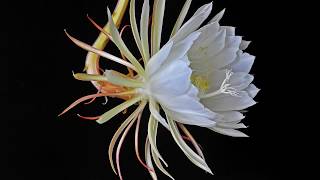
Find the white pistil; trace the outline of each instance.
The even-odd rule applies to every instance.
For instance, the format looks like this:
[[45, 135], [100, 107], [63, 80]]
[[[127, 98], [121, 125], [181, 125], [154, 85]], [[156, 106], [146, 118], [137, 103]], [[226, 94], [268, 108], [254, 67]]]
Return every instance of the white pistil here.
[[233, 74], [234, 73], [230, 70], [226, 70], [226, 76], [222, 83], [221, 84], [220, 88], [216, 91], [206, 94], [200, 96], [200, 98], [207, 98], [215, 96], [221, 94], [228, 94], [232, 96], [236, 96], [238, 97], [240, 96], [238, 90], [235, 88], [233, 86], [232, 88], [230, 83], [228, 83], [230, 79]]

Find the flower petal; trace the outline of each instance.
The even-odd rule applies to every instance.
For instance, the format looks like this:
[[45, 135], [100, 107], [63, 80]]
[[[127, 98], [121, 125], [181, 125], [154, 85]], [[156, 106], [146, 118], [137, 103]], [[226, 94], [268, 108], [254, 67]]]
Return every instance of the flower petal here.
[[175, 179], [170, 174], [167, 170], [166, 172], [166, 170], [162, 165], [160, 161], [159, 157], [157, 157], [157, 156], [153, 150], [150, 152], [152, 153], [152, 157], [156, 165], [159, 169], [160, 171], [173, 180]]
[[221, 134], [234, 137], [248, 137], [248, 135], [247, 135], [242, 132], [238, 130], [232, 129], [227, 129], [215, 127], [213, 127], [209, 128], [209, 129]]
[[217, 121], [217, 123], [237, 123], [241, 121], [241, 120], [245, 118], [245, 116], [241, 113], [237, 111], [229, 111], [225, 112], [218, 112], [224, 117], [215, 121]]
[[217, 54], [211, 54], [208, 56], [212, 59], [208, 62], [213, 66], [210, 67], [214, 67], [218, 69], [224, 67], [229, 64], [233, 62], [236, 59], [237, 55], [237, 51], [239, 50], [239, 46], [242, 40], [240, 36], [227, 36], [226, 39], [225, 46], [222, 51], [221, 51]]
[[130, 17], [130, 22], [133, 35], [134, 38], [141, 55], [142, 56], [143, 56], [142, 45], [142, 44], [138, 30], [136, 19], [135, 10], [135, 0], [131, 0], [130, 3], [130, 7], [129, 11]]
[[226, 30], [227, 37], [228, 36], [235, 36], [235, 27], [229, 26], [221, 26], [219, 27]]
[[227, 129], [234, 129], [247, 128], [247, 126], [246, 126], [242, 123], [237, 123], [239, 124], [235, 123], [218, 123], [217, 122], [216, 127]]
[[157, 120], [165, 127], [168, 129], [169, 127], [166, 121], [160, 114], [156, 107], [156, 102], [151, 98], [148, 100], [150, 101], [149, 104], [149, 109], [152, 116]]
[[209, 111], [205, 109], [201, 112], [203, 112], [203, 115], [199, 114], [197, 114], [191, 111], [187, 112], [171, 111], [167, 109], [166, 108], [166, 113], [172, 117], [172, 119], [176, 121], [184, 124], [200, 126], [201, 127], [211, 127], [215, 126], [216, 122], [213, 120], [212, 119], [219, 117], [220, 119], [220, 116], [218, 114], [214, 113], [214, 115], [210, 118], [205, 116], [208, 112]]
[[254, 62], [255, 58], [255, 56], [253, 56], [247, 53], [242, 53], [244, 52], [241, 51], [237, 52], [237, 58], [233, 64], [232, 63], [231, 67], [234, 72], [244, 72], [249, 73]]
[[156, 141], [157, 134], [158, 120], [157, 122], [152, 114], [149, 119], [148, 126], [148, 137], [151, 147], [152, 151], [156, 154], [157, 158], [159, 158], [163, 161], [166, 166], [168, 166], [167, 164], [162, 157], [159, 152], [157, 148]]
[[251, 98], [254, 98], [260, 90], [260, 89], [255, 86], [254, 84], [251, 84], [245, 89]]
[[137, 71], [138, 73], [143, 75], [144, 74], [144, 70], [140, 63], [138, 61], [132, 54], [125, 44], [120, 36], [120, 35], [113, 21], [111, 13], [109, 9], [108, 10], [108, 21], [110, 25], [109, 29], [112, 39], [112, 40], [114, 43], [118, 48], [124, 56], [126, 56], [131, 63], [137, 68]]
[[244, 50], [250, 45], [251, 41], [242, 40], [242, 41], [239, 48], [240, 50]]
[[138, 88], [143, 86], [143, 83], [141, 81], [134, 79], [130, 78], [126, 76], [125, 75], [113, 70], [106, 70], [104, 73], [104, 75], [108, 81], [109, 82], [115, 85], [118, 85], [126, 87], [131, 87]]
[[214, 125], [216, 119], [220, 119], [221, 117], [220, 115], [213, 112], [204, 107], [199, 101], [198, 97], [197, 97], [192, 94], [190, 96], [189, 92], [193, 94], [195, 88], [193, 85], [186, 94], [179, 96], [175, 96], [169, 97], [165, 95], [156, 95], [156, 97], [162, 108], [175, 120], [184, 124], [196, 125], [200, 126], [209, 127]]
[[150, 78], [149, 89], [150, 93], [155, 94], [163, 94], [168, 97], [180, 95], [187, 92], [191, 85], [190, 77], [192, 72], [190, 68], [188, 66], [186, 62], [179, 60], [168, 64], [167, 66], [163, 67], [156, 73]]
[[142, 48], [143, 54], [143, 58], [145, 61], [149, 60], [150, 56], [149, 47], [148, 32], [149, 14], [150, 9], [149, 4], [149, 0], [144, 0], [144, 1], [141, 14], [140, 29], [141, 36]]
[[220, 88], [222, 83], [226, 77], [226, 72], [222, 70], [213, 70], [206, 76], [208, 79], [209, 88], [207, 92], [212, 92], [216, 91]]
[[211, 170], [210, 169], [206, 163], [204, 159], [203, 159], [190, 148], [185, 142], [181, 136], [181, 135], [176, 124], [173, 120], [168, 117], [168, 121], [170, 126], [170, 131], [174, 139], [181, 149], [191, 162], [200, 168], [212, 174]]
[[117, 174], [113, 161], [113, 153], [114, 147], [118, 138], [119, 138], [121, 134], [125, 129], [132, 121], [133, 119], [137, 117], [139, 113], [143, 110], [146, 104], [146, 101], [143, 101], [133, 113], [128, 116], [126, 120], [124, 120], [113, 136], [109, 145], [108, 152], [108, 153], [110, 164], [115, 174]]
[[102, 124], [109, 120], [122, 111], [127, 108], [131, 106], [142, 99], [142, 97], [140, 96], [136, 96], [138, 97], [135, 97], [131, 99], [126, 101], [119, 105], [108, 111], [102, 115], [100, 117], [97, 121], [99, 124]]
[[213, 111], [227, 111], [238, 110], [242, 110], [256, 104], [256, 102], [249, 96], [247, 92], [243, 91], [239, 91], [239, 96], [232, 96], [228, 94], [222, 94], [215, 96], [214, 96], [207, 98], [201, 99], [201, 102], [208, 108]]
[[[160, 154], [157, 149], [156, 144], [157, 131], [158, 125], [158, 121], [157, 121], [152, 117], [154, 116], [150, 116], [148, 126], [148, 138], [150, 142], [151, 148], [151, 154], [154, 161], [156, 165], [159, 169], [161, 171], [166, 175], [172, 179], [174, 179], [164, 168], [161, 163], [160, 160], [161, 157]], [[165, 163], [166, 167], [168, 165], [163, 161]]]
[[104, 57], [108, 59], [116, 62], [126, 66], [134, 70], [137, 70], [135, 66], [134, 66], [130, 63], [124, 60], [113, 55], [98, 49], [89, 45], [74, 38], [65, 31], [66, 35], [77, 45], [82, 48], [88, 51], [96, 54], [100, 56]]
[[212, 18], [209, 22], [209, 24], [215, 22], [219, 22], [223, 16], [225, 12], [225, 9], [222, 10]]
[[229, 81], [229, 82], [233, 88], [236, 88], [238, 90], [242, 90], [248, 87], [249, 84], [253, 81], [254, 77], [251, 75], [246, 73], [240, 72], [236, 72], [238, 73], [234, 73], [231, 77]]
[[210, 24], [199, 30], [202, 33], [199, 38], [194, 44], [189, 53], [191, 63], [191, 67], [196, 71], [203, 71], [201, 72], [207, 71], [212, 68], [217, 69], [223, 68], [232, 63], [236, 60], [237, 56], [237, 52], [239, 51], [239, 47], [242, 40], [241, 36], [231, 36], [227, 35], [227, 29], [222, 28], [218, 31], [217, 23], [212, 23], [214, 24]]
[[187, 52], [191, 47], [194, 41], [200, 36], [200, 32], [194, 32], [196, 33], [192, 33], [187, 37], [181, 41], [177, 42], [178, 43], [173, 43], [173, 41], [170, 41], [161, 48], [159, 52], [152, 57], [151, 57], [150, 61], [147, 65], [146, 70], [147, 75], [150, 76], [159, 69], [160, 69], [160, 67], [170, 63], [173, 61], [180, 60], [186, 61], [189, 66], [189, 62], [190, 63], [188, 59], [185, 55], [187, 54]]
[[[148, 166], [149, 167], [153, 169], [154, 169], [151, 157], [150, 144], [148, 140], [148, 138], [146, 139], [145, 148], [145, 156], [146, 162]], [[153, 180], [157, 180], [157, 176], [155, 172], [156, 171], [149, 171], [150, 174]]]
[[198, 29], [199, 27], [205, 20], [209, 15], [212, 9], [212, 3], [208, 3], [199, 8], [194, 14], [179, 30], [172, 38], [173, 41], [177, 42], [183, 39], [187, 36], [192, 32]]
[[176, 34], [176, 33], [180, 28], [186, 16], [191, 4], [192, 0], [186, 0], [186, 1], [180, 13], [178, 18], [177, 19], [173, 29], [170, 37], [171, 37]]
[[[189, 53], [189, 55], [193, 58], [197, 58], [197, 55], [204, 55], [203, 53], [199, 53], [199, 50], [205, 52], [204, 50], [211, 45], [213, 45], [219, 47], [224, 46], [225, 38], [226, 33], [224, 29], [221, 29], [218, 23], [214, 23], [207, 25], [196, 31], [201, 33], [200, 37], [196, 40], [191, 49]], [[215, 49], [217, 48], [213, 48], [211, 49]], [[211, 43], [214, 42], [216, 43]], [[191, 56], [194, 55], [196, 56]]]
[[151, 77], [161, 66], [167, 58], [170, 52], [173, 45], [173, 41], [169, 42], [161, 48], [159, 52], [152, 56], [149, 62], [147, 63], [146, 68], [146, 72], [147, 76]]
[[200, 36], [201, 32], [194, 32], [189, 35], [184, 39], [183, 40], [178, 42], [173, 45], [171, 52], [168, 58], [168, 59], [172, 61], [173, 60], [180, 59], [187, 54], [188, 51], [191, 47], [196, 39]]
[[163, 22], [164, 13], [165, 9], [165, 0], [156, 0], [154, 1], [152, 17], [151, 34], [151, 53], [152, 55], [156, 54], [159, 50], [160, 49], [161, 37]]

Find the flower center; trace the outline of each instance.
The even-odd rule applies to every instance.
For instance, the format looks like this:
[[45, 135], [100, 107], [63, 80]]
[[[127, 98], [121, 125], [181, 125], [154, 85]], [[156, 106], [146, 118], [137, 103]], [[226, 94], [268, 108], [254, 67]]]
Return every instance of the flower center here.
[[201, 92], [204, 92], [208, 90], [209, 89], [209, 85], [208, 78], [204, 76], [200, 75], [196, 75], [192, 74], [191, 76], [191, 80], [192, 84], [196, 86]]

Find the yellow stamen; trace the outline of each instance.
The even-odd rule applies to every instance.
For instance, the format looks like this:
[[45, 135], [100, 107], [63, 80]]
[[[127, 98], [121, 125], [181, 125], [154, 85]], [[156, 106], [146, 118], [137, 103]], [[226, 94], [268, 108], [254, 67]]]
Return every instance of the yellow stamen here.
[[208, 90], [209, 89], [209, 85], [208, 78], [204, 76], [198, 75], [194, 75], [194, 73], [191, 77], [192, 84], [196, 86], [200, 91], [204, 92]]

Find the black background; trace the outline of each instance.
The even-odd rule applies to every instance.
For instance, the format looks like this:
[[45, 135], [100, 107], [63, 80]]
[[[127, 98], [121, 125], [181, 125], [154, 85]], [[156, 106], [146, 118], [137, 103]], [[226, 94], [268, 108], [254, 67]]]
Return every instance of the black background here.
[[[90, 83], [77, 81], [73, 79], [71, 71], [80, 72], [83, 68], [86, 52], [74, 45], [65, 35], [63, 29], [67, 29], [69, 33], [83, 41], [92, 44], [99, 32], [89, 22], [86, 18], [87, 13], [101, 25], [105, 24], [107, 20], [107, 5], [113, 10], [116, 0], [57, 0], [55, 1], [28, 1], [14, 2], [6, 9], [5, 18], [10, 31], [2, 33], [6, 54], [1, 54], [7, 60], [4, 65], [5, 79], [10, 88], [0, 88], [5, 92], [3, 98], [7, 104], [9, 118], [6, 118], [6, 171], [9, 176], [4, 179], [21, 180], [37, 179], [90, 180], [118, 179], [112, 171], [108, 161], [107, 148], [113, 134], [125, 116], [121, 115], [109, 122], [102, 125], [79, 119], [75, 113], [87, 115], [99, 115], [120, 101], [113, 100], [106, 106], [101, 105], [102, 99], [90, 105], [81, 105], [72, 110], [62, 117], [56, 117], [65, 107], [79, 97], [97, 92]], [[248, 0], [237, 1], [227, 0], [216, 0], [213, 4], [213, 12], [211, 17], [226, 7], [226, 13], [220, 24], [237, 27], [237, 34], [253, 42], [246, 51], [257, 56], [252, 72], [255, 76], [255, 84], [262, 89], [256, 98], [258, 104], [250, 108], [246, 115], [245, 123], [249, 125], [248, 129], [244, 130], [251, 138], [232, 138], [220, 135], [204, 129], [195, 127], [190, 128], [194, 136], [203, 147], [207, 162], [215, 175], [211, 176], [190, 163], [167, 132], [161, 127], [158, 137], [159, 148], [169, 165], [168, 171], [177, 179], [196, 179], [273, 179], [279, 175], [279, 171], [284, 169], [284, 151], [278, 144], [284, 145], [288, 142], [279, 137], [277, 124], [281, 123], [285, 115], [279, 110], [285, 97], [279, 99], [278, 86], [287, 86], [277, 78], [281, 68], [274, 65], [275, 61], [282, 65], [277, 54], [279, 45], [276, 41], [276, 31], [282, 27], [274, 24], [283, 20], [277, 15], [278, 7], [271, 2]], [[136, 159], [134, 151], [132, 131], [127, 137], [121, 155], [122, 173], [125, 179], [150, 179], [149, 175]], [[164, 24], [164, 38], [167, 38], [184, 2], [183, 0], [167, 1]], [[188, 17], [198, 8], [210, 0], [194, 0], [189, 12]], [[144, 142], [146, 120], [144, 118], [140, 143]], [[114, 45], [108, 44], [108, 52], [119, 55]], [[129, 31], [124, 34], [125, 39], [132, 38]], [[158, 179], [168, 179], [159, 172]], [[137, 0], [137, 9], [141, 8], [141, 2]], [[123, 23], [128, 25], [128, 13]], [[133, 43], [129, 39], [127, 43], [133, 45]], [[108, 67], [115, 65], [110, 63]]]

